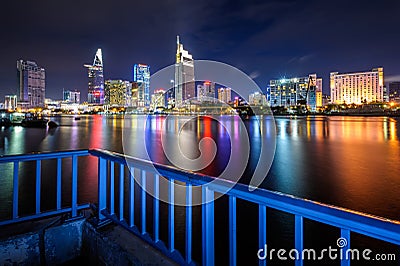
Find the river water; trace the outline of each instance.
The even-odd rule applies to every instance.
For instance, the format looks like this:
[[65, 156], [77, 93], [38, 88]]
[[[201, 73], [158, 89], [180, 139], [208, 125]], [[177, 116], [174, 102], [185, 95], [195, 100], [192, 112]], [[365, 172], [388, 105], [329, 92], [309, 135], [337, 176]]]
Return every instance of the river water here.
[[[266, 124], [276, 123], [276, 147], [274, 159], [270, 171], [261, 185], [264, 188], [393, 219], [400, 219], [400, 142], [400, 120], [396, 118], [378, 117], [334, 117], [316, 116], [314, 117], [275, 117], [275, 121], [261, 117], [242, 120], [249, 135], [250, 149], [249, 162], [241, 182], [247, 182], [258, 160], [260, 143], [263, 139], [272, 137], [262, 129]], [[172, 136], [182, 132], [179, 145], [188, 157], [196, 158], [199, 154], [198, 141], [206, 136], [212, 138], [217, 146], [215, 157], [211, 164], [200, 172], [211, 175], [218, 176], [226, 166], [232, 153], [242, 152], [241, 141], [231, 141], [225, 129], [214, 120], [207, 117], [190, 121], [181, 129], [178, 125], [184, 117], [169, 117], [171, 125], [166, 128], [162, 128], [165, 116], [94, 116], [82, 116], [80, 120], [74, 120], [72, 116], [53, 117], [61, 126], [55, 129], [44, 129], [13, 127], [0, 130], [0, 154], [5, 155], [44, 151], [99, 148], [123, 153], [126, 149], [123, 144], [123, 137], [127, 138], [127, 126], [129, 126], [130, 151], [135, 156], [144, 158], [148, 156], [154, 161], [167, 164], [172, 163], [164, 156], [161, 143], [163, 134]], [[80, 161], [79, 176], [79, 202], [95, 202], [97, 195], [96, 159], [88, 158]], [[34, 209], [34, 176], [30, 175], [33, 166], [20, 167], [20, 212], [29, 213]], [[11, 214], [12, 185], [12, 164], [1, 165], [0, 186], [0, 217], [5, 218]], [[54, 162], [43, 162], [42, 191], [46, 190], [46, 198], [42, 200], [43, 208], [52, 208], [54, 201], [46, 202], [47, 198], [54, 198]], [[238, 226], [257, 228], [257, 206], [243, 207], [238, 202], [238, 217], [243, 212], [242, 218], [239, 217]], [[292, 235], [291, 223], [285, 223], [275, 228], [269, 226], [268, 230], [281, 231], [284, 236]], [[240, 118], [231, 116], [217, 118], [235, 127], [241, 122]], [[63, 177], [63, 194], [70, 192], [70, 175], [66, 173]], [[247, 239], [246, 234], [256, 234], [255, 230], [246, 231], [238, 231], [239, 239]], [[292, 220], [278, 212], [270, 215], [276, 219]], [[226, 208], [226, 200], [222, 199], [215, 207]], [[226, 217], [216, 218], [226, 228]], [[138, 142], [145, 142], [145, 148], [135, 145], [136, 138]], [[239, 256], [239, 261], [247, 261], [247, 255]], [[70, 163], [67, 159], [62, 165], [67, 169]], [[201, 251], [194, 251], [194, 257], [200, 257]], [[245, 243], [237, 248], [249, 249]], [[277, 240], [273, 241], [277, 246], [284, 242]], [[66, 205], [69, 200], [67, 195], [63, 201]], [[240, 129], [236, 129], [235, 134], [241, 135]], [[251, 248], [257, 249], [257, 242]], [[248, 215], [256, 217], [249, 220]], [[220, 227], [216, 221], [216, 230]], [[201, 236], [195, 233], [194, 238]]]

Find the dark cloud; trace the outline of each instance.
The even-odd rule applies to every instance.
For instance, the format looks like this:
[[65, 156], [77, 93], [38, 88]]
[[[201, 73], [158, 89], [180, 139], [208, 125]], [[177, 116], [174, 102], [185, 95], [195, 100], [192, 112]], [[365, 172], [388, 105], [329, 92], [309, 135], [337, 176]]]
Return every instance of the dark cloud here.
[[68, 1], [64, 0], [52, 1], [48, 0], [34, 1], [22, 0], [2, 2], [0, 57], [0, 97], [16, 90], [16, 76], [15, 61], [20, 58], [34, 60], [47, 69], [47, 96], [60, 99], [62, 88], [79, 89], [86, 93], [86, 71], [82, 64], [91, 62], [98, 46], [103, 49], [106, 78], [118, 78], [131, 79], [131, 68], [134, 63], [148, 63], [154, 72], [174, 62], [175, 36], [179, 34], [185, 47], [198, 59], [216, 60], [231, 64], [247, 73], [258, 73], [253, 76], [260, 87], [265, 88], [270, 78], [317, 73], [324, 78], [324, 90], [328, 91], [329, 72], [335, 70], [342, 72], [364, 70], [383, 65], [388, 76], [397, 76], [400, 72], [398, 46], [400, 35], [398, 17], [400, 6], [398, 1], [385, 0], [377, 2], [363, 1], [285, 1], [242, 1], [236, 0], [214, 1], [192, 1], [176, 0], [154, 1], [118, 1], [102, 0]]

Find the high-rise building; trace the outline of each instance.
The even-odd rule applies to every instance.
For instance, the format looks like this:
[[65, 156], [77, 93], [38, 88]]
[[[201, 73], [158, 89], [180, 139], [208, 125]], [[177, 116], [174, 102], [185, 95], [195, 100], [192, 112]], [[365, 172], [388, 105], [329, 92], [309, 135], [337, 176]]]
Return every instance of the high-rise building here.
[[154, 110], [161, 107], [164, 108], [166, 107], [166, 94], [164, 89], [159, 89], [155, 90], [151, 97], [151, 108]]
[[183, 49], [183, 45], [180, 43], [179, 36], [177, 36], [177, 49], [176, 53], [175, 74], [174, 86], [175, 92], [175, 102], [178, 107], [185, 101], [195, 97], [195, 88], [194, 65], [194, 61], [191, 55], [187, 51]]
[[310, 110], [314, 111], [318, 107], [322, 106], [322, 78], [318, 78], [316, 74], [311, 74], [306, 77], [287, 78], [276, 80], [270, 80], [269, 93], [270, 105], [274, 107], [275, 106], [280, 106], [287, 107], [299, 105], [306, 105]]
[[231, 102], [231, 88], [224, 88], [222, 87], [218, 89], [218, 100], [227, 104]]
[[93, 104], [104, 104], [104, 84], [103, 65], [102, 52], [100, 48], [99, 48], [96, 53], [94, 58], [93, 65], [84, 65], [88, 70], [88, 103]]
[[130, 97], [131, 95], [132, 83], [128, 81], [120, 80], [107, 80], [105, 83], [105, 104], [111, 106], [129, 106]]
[[391, 102], [400, 104], [400, 82], [393, 82], [389, 83], [389, 101]]
[[254, 92], [249, 95], [249, 105], [262, 106], [267, 104], [266, 96], [260, 92]]
[[17, 62], [18, 88], [18, 101], [24, 104], [27, 108], [38, 107], [44, 107], [45, 99], [45, 69], [37, 65], [36, 62], [19, 60]]
[[331, 97], [332, 103], [339, 104], [344, 104], [342, 103], [350, 104], [354, 103], [356, 104], [376, 102], [384, 102], [384, 83], [383, 68], [375, 68], [367, 72], [347, 73], [340, 74], [337, 72], [330, 73], [330, 81]]
[[68, 90], [64, 90], [63, 88], [63, 102], [66, 103], [80, 104], [80, 91], [74, 90], [75, 91]]
[[387, 86], [385, 84], [383, 87], [383, 102], [389, 102], [389, 91]]
[[17, 95], [6, 95], [5, 97], [4, 108], [8, 110], [15, 110], [17, 107]]
[[266, 94], [265, 92], [267, 103], [270, 103], [271, 101], [271, 89], [269, 83], [266, 89]]
[[235, 96], [232, 102], [234, 107], [242, 106], [247, 105], [247, 102], [243, 98], [239, 96]]
[[307, 104], [311, 111], [316, 111], [318, 107], [322, 107], [322, 78], [317, 78], [316, 74], [311, 74], [313, 75], [309, 75], [309, 84], [308, 88], [309, 88], [307, 96]]
[[331, 104], [331, 99], [330, 95], [323, 94], [322, 97], [322, 106], [327, 106], [325, 105]]
[[170, 88], [166, 91], [165, 96], [168, 110], [175, 107], [175, 95], [174, 84], [174, 80], [171, 80], [171, 88]]
[[138, 96], [139, 84], [136, 82], [132, 82], [131, 85], [131, 90], [129, 95], [128, 93], [128, 100], [127, 105], [130, 107], [138, 107]]
[[203, 84], [201, 84], [197, 85], [197, 98], [202, 102], [206, 101], [211, 102], [209, 101], [213, 102], [216, 100], [215, 97], [215, 83], [210, 81], [204, 81]]
[[323, 101], [322, 84], [322, 78], [318, 78], [320, 79], [317, 79], [317, 83], [316, 87], [317, 85], [316, 96], [316, 107], [323, 107]]
[[148, 65], [142, 64], [135, 64], [133, 68], [133, 81], [137, 83], [138, 84], [137, 99], [137, 107], [149, 107], [150, 103], [150, 97], [149, 93], [150, 89], [150, 68]]

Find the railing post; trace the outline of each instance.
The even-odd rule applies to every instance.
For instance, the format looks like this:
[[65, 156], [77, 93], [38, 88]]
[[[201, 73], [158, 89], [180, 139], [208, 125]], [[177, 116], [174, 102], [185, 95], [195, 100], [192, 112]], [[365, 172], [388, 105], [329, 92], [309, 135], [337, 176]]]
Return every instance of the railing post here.
[[102, 211], [106, 209], [106, 198], [107, 200], [106, 193], [106, 177], [107, 163], [106, 159], [99, 157], [98, 168], [98, 203], [99, 207], [98, 208], [98, 217], [99, 223], [107, 218], [102, 214]]
[[153, 209], [154, 207], [153, 217], [154, 237], [154, 241], [156, 244], [159, 240], [159, 176], [160, 175], [156, 174], [154, 176], [154, 188]]
[[190, 264], [192, 260], [192, 209], [192, 184], [187, 183], [186, 190], [186, 261], [189, 265]]
[[299, 257], [300, 258], [296, 259], [295, 264], [297, 266], [302, 266], [303, 264], [303, 260], [302, 253], [304, 248], [303, 247], [303, 217], [299, 215], [295, 215], [295, 249], [298, 251]]
[[[260, 205], [259, 206], [259, 250], [263, 250], [263, 252], [267, 252], [266, 248], [265, 247], [267, 243], [266, 236], [266, 206]], [[262, 259], [259, 259], [259, 265], [266, 265], [267, 263], [267, 256], [264, 257], [266, 258]], [[263, 254], [266, 255], [267, 255], [268, 254]]]
[[135, 184], [134, 175], [134, 169], [132, 166], [130, 170], [129, 185], [129, 191], [128, 189], [129, 197], [129, 226], [132, 227], [134, 226], [134, 182]]
[[202, 244], [203, 250], [203, 265], [214, 265], [215, 261], [214, 252], [215, 252], [214, 245], [214, 192], [206, 186], [202, 186], [202, 240], [203, 246]]
[[141, 230], [142, 234], [145, 234], [146, 232], [146, 172], [147, 171], [143, 170], [141, 172]]
[[115, 201], [114, 197], [115, 190], [114, 192], [115, 187], [114, 189], [115, 181], [114, 183], [115, 171], [114, 162], [112, 161], [110, 161], [110, 215], [113, 215], [114, 213], [114, 201]]
[[13, 219], [16, 219], [18, 216], [18, 189], [19, 191], [18, 184], [18, 172], [19, 162], [17, 161], [14, 162], [13, 171]]
[[338, 248], [340, 249], [341, 259], [341, 266], [350, 266], [350, 254], [348, 251], [350, 248], [350, 230], [341, 228], [341, 241], [339, 241], [337, 242]]
[[237, 253], [236, 236], [236, 197], [234, 196], [229, 196], [229, 265], [234, 266], [237, 264], [236, 251]]
[[57, 210], [60, 210], [61, 208], [62, 190], [61, 191], [62, 182], [61, 177], [62, 179], [62, 160], [61, 158], [57, 158], [57, 205]]
[[78, 156], [74, 155], [72, 157], [72, 202], [71, 206], [72, 210], [72, 217], [76, 217], [77, 215], [77, 187], [78, 169], [78, 162], [77, 157]]
[[170, 178], [168, 187], [169, 186], [168, 190], [169, 196], [169, 203], [168, 207], [169, 211], [168, 210], [169, 224], [169, 228], [168, 232], [169, 240], [169, 246], [170, 252], [173, 252], [174, 250], [174, 233], [175, 235], [174, 228], [174, 179], [171, 179]]
[[38, 214], [40, 213], [41, 193], [41, 160], [36, 160], [36, 214]]
[[124, 217], [124, 165], [122, 164], [120, 164], [119, 189], [119, 220], [122, 221], [123, 221]]

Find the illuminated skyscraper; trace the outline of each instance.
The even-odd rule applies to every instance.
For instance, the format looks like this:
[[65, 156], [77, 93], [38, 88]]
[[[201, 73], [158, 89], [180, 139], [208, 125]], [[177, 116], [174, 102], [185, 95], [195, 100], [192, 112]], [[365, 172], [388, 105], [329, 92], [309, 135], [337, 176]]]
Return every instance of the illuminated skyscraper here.
[[266, 105], [267, 103], [266, 96], [260, 92], [254, 92], [249, 95], [249, 105], [260, 106]]
[[138, 96], [139, 84], [136, 82], [132, 82], [131, 85], [131, 90], [129, 94], [128, 93], [128, 98], [127, 105], [130, 107], [138, 107]]
[[179, 36], [177, 36], [177, 47], [175, 69], [175, 82], [174, 80], [175, 98], [176, 104], [177, 106], [181, 105], [184, 101], [195, 97], [195, 88], [194, 65], [194, 61], [191, 55], [187, 51], [183, 49], [183, 45], [179, 42]]
[[17, 95], [6, 95], [5, 97], [4, 108], [10, 110], [15, 110], [17, 107]]
[[287, 107], [299, 105], [306, 105], [310, 110], [315, 111], [317, 107], [322, 106], [322, 78], [317, 78], [317, 74], [311, 74], [307, 77], [293, 78], [287, 78], [276, 80], [270, 80], [269, 92], [270, 106], [280, 106]]
[[128, 81], [118, 80], [107, 80], [105, 83], [105, 104], [111, 106], [117, 106], [121, 107], [126, 106], [130, 106], [131, 97], [132, 83]]
[[210, 81], [204, 81], [204, 83], [197, 86], [197, 96], [199, 100], [199, 101], [203, 102], [206, 101], [210, 102], [210, 101], [214, 102], [215, 100], [215, 83]]
[[390, 83], [389, 84], [389, 100], [390, 102], [399, 103], [400, 105], [400, 82], [392, 82]]
[[102, 52], [100, 48], [99, 48], [96, 53], [93, 63], [93, 65], [84, 65], [88, 70], [88, 103], [95, 104], [104, 104], [104, 84], [103, 65]]
[[150, 68], [148, 65], [140, 64], [135, 64], [133, 68], [133, 82], [135, 82], [138, 84], [137, 99], [137, 107], [144, 107], [148, 108], [150, 105], [150, 97], [149, 93], [150, 89]]
[[231, 88], [219, 88], [218, 91], [218, 100], [227, 104], [231, 102]]
[[29, 108], [34, 107], [44, 107], [45, 99], [45, 69], [38, 66], [34, 61], [28, 61], [18, 60], [17, 63], [18, 87], [18, 101], [21, 102]]
[[349, 73], [339, 74], [338, 72], [334, 72], [330, 73], [330, 83], [331, 95], [332, 103], [340, 104], [345, 103], [349, 104], [353, 103], [357, 104], [375, 102], [384, 102], [384, 89], [383, 68], [376, 68], [371, 71], [365, 72]]
[[158, 90], [155, 90], [151, 97], [151, 107], [154, 111], [155, 110], [158, 108], [166, 108], [166, 101], [165, 103], [166, 95], [165, 90], [161, 89], [156, 89]]
[[80, 92], [76, 90], [73, 91], [69, 90], [64, 90], [63, 88], [63, 102], [66, 103], [70, 103], [79, 104], [80, 102]]

